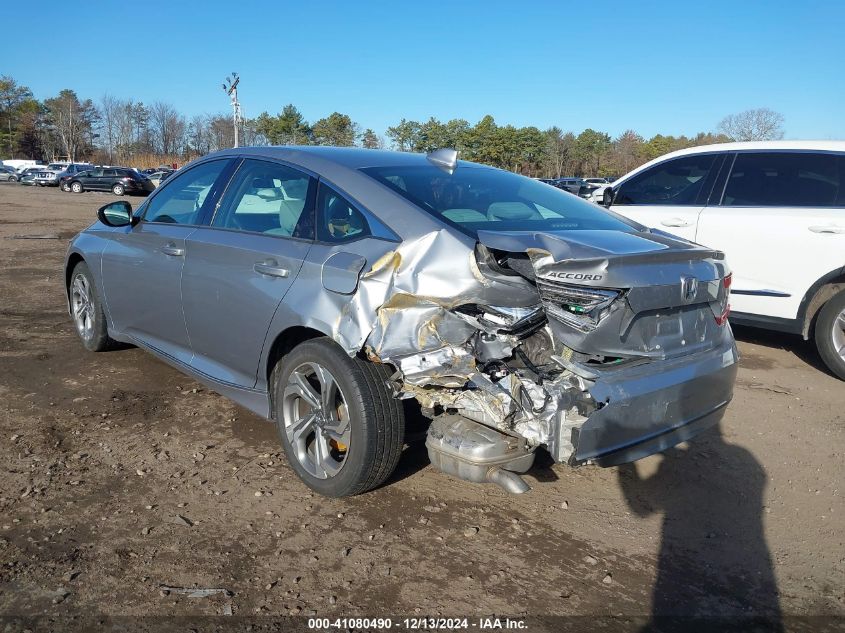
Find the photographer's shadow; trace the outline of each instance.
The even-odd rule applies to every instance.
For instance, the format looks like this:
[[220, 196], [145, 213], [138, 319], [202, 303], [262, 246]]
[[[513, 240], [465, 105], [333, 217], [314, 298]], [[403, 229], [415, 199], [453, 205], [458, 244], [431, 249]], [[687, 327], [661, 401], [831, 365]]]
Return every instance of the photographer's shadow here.
[[780, 609], [776, 581], [763, 527], [763, 500], [767, 477], [765, 471], [750, 452], [739, 446], [725, 442], [718, 425], [692, 441], [690, 448], [677, 447], [665, 451], [655, 473], [642, 477], [636, 463], [618, 466], [618, 481], [628, 505], [634, 514], [642, 518], [658, 512], [663, 515], [662, 536], [651, 612], [654, 623], [665, 616], [747, 618], [761, 618], [775, 630], [780, 629]]

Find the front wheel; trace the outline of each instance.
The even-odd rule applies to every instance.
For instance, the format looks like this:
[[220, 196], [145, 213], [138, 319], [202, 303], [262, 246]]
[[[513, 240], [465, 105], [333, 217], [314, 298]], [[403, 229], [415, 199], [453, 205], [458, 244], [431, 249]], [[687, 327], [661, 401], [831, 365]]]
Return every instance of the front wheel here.
[[106, 320], [102, 305], [97, 293], [95, 283], [89, 268], [85, 262], [80, 262], [75, 267], [72, 272], [70, 285], [68, 289], [72, 316], [78, 333], [86, 349], [97, 352], [115, 348], [116, 342], [108, 336]]
[[305, 484], [321, 494], [332, 497], [342, 497], [363, 493], [383, 483], [395, 469], [403, 447], [405, 424], [404, 413], [400, 402], [391, 396], [385, 383], [391, 372], [385, 366], [349, 356], [328, 337], [308, 340], [296, 347], [280, 361], [273, 373], [274, 411], [277, 428], [290, 465]]
[[845, 380], [845, 291], [841, 291], [826, 303], [822, 308], [816, 321], [815, 330], [815, 342], [820, 355], [826, 366], [839, 378]]
[[70, 186], [70, 190], [74, 193], [82, 193], [83, 189], [82, 184], [78, 182], [73, 182]]
[[113, 194], [119, 196], [123, 196], [125, 192], [125, 189], [123, 185], [119, 184], [115, 184], [112, 188], [112, 190]]

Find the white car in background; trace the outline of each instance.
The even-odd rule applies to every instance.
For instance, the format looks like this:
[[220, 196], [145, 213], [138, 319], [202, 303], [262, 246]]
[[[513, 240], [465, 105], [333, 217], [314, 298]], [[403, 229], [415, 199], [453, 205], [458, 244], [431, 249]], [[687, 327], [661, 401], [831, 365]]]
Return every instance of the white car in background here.
[[765, 142], [730, 143], [695, 147], [668, 154], [637, 168], [612, 184], [612, 210], [647, 225], [725, 252], [733, 273], [731, 292], [731, 322], [812, 337], [824, 362], [839, 377], [845, 380], [845, 141], [771, 141]]

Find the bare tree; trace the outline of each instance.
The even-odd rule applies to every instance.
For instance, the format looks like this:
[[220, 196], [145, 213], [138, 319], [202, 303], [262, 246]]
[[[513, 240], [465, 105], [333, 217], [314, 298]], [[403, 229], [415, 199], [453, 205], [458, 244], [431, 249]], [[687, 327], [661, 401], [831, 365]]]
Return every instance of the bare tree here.
[[50, 122], [62, 144], [69, 160], [74, 161], [84, 153], [91, 151], [94, 136], [92, 128], [94, 123], [98, 120], [99, 113], [90, 99], [81, 102], [74, 91], [65, 89], [60, 92], [59, 96], [45, 100], [44, 104], [48, 112]]
[[718, 131], [734, 141], [750, 141], [775, 140], [783, 138], [783, 128], [784, 118], [781, 114], [766, 108], [758, 108], [744, 111], [740, 113], [727, 116], [718, 124]]
[[106, 93], [101, 99], [100, 106], [100, 135], [104, 142], [109, 163], [114, 163], [115, 152], [120, 134], [120, 126], [124, 104], [121, 100]]
[[183, 145], [186, 126], [184, 117], [170, 104], [165, 102], [155, 102], [150, 109], [150, 125], [154, 144], [159, 152], [164, 155], [170, 155], [177, 154]]

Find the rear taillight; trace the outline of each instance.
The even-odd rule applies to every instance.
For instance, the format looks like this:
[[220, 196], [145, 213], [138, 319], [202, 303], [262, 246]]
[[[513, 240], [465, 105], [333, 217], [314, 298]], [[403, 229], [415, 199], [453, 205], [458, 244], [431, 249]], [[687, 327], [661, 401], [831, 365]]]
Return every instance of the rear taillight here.
[[729, 301], [730, 295], [730, 289], [732, 282], [732, 273], [730, 273], [724, 277], [722, 281], [722, 285], [724, 289], [724, 296], [720, 302], [721, 308], [721, 314], [715, 317], [717, 325], [722, 326], [727, 323], [730, 312], [730, 305]]

